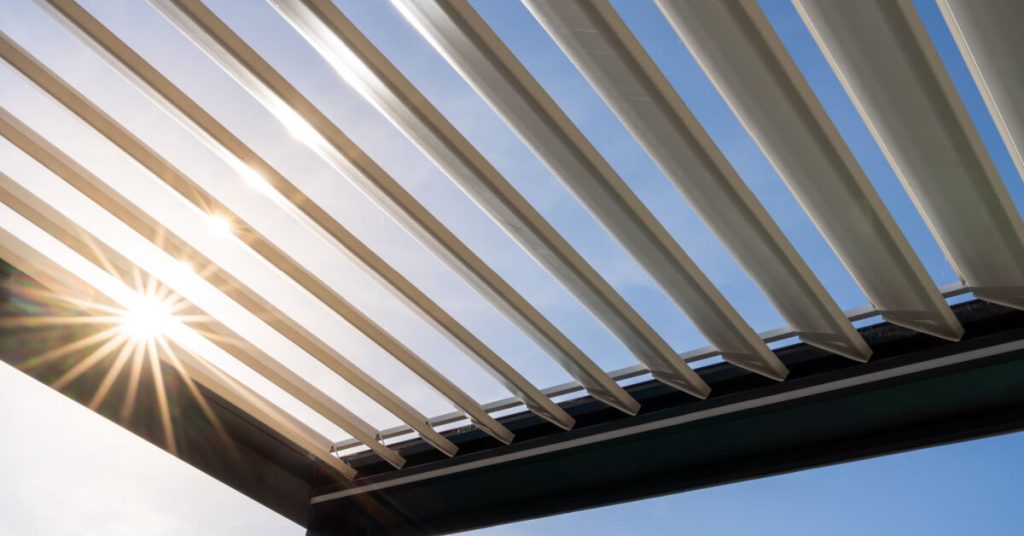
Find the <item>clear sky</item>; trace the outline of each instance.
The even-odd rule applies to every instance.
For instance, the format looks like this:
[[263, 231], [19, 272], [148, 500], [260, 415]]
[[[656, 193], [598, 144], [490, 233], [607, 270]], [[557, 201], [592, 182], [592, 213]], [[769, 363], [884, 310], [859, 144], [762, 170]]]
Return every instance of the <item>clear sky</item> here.
[[[1015, 505], [1024, 470], [1020, 457], [1024, 436], [1011, 435], [491, 529], [498, 534], [557, 534], [583, 529], [596, 533], [698, 530], [714, 534], [760, 532], [799, 533], [1015, 533], [1022, 515]], [[0, 534], [301, 534], [297, 526], [4, 365], [0, 376]], [[262, 107], [144, 2], [84, 1], [90, 11], [431, 296], [540, 387], [570, 379], [547, 356], [361, 194], [305, 148]], [[0, 29], [163, 154], [482, 402], [508, 396], [501, 387], [346, 259], [309, 234], [284, 211], [241, 182], [241, 178], [28, 0], [0, 0]], [[218, 0], [209, 5], [379, 163], [607, 370], [634, 364], [630, 354], [423, 155], [337, 76], [271, 8], [261, 3]], [[338, 5], [677, 351], [706, 344], [688, 320], [467, 85], [385, 1], [346, 0]], [[194, 210], [4, 64], [0, 68], [0, 103], [332, 344], [429, 415], [451, 411], [448, 404], [312, 298], [230, 238], [212, 235]], [[473, 4], [746, 319], [757, 331], [779, 327], [783, 320], [521, 4], [509, 1], [481, 0]], [[613, 4], [843, 309], [865, 304], [863, 295], [652, 3], [622, 0]], [[0, 170], [53, 203], [138, 263], [177, 280], [180, 292], [353, 408], [380, 429], [398, 421], [196, 277], [173, 272], [169, 259], [5, 141], [0, 139]], [[764, 0], [761, 5], [938, 285], [958, 280], [788, 1]], [[1017, 175], [934, 3], [922, 0], [916, 4], [1017, 206], [1024, 204], [1024, 183]], [[207, 344], [202, 352], [330, 438], [347, 437], [336, 427]], [[103, 277], [1, 206], [0, 224], [93, 281]]]

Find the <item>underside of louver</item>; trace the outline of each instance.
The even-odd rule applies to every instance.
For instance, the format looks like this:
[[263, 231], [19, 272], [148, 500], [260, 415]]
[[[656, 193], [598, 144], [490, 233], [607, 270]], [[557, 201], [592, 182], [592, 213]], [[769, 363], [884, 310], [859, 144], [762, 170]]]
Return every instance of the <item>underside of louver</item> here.
[[524, 0], [523, 5], [472, 5], [464, 0], [392, 0], [391, 5], [340, 7], [327, 0], [272, 0], [256, 9], [199, 0], [153, 0], [126, 13], [69, 0], [38, 0], [25, 8], [27, 24], [0, 27], [0, 137], [0, 253], [4, 275], [2, 360], [318, 534], [448, 532], [579, 509], [1011, 430], [1024, 427], [1024, 181], [1024, 109], [1019, 2], [942, 0], [932, 7], [956, 58], [939, 55], [934, 33], [910, 0], [795, 0], [786, 10], [807, 44], [799, 53], [773, 18], [782, 16], [753, 0], [662, 0], [628, 8], [600, 0]]

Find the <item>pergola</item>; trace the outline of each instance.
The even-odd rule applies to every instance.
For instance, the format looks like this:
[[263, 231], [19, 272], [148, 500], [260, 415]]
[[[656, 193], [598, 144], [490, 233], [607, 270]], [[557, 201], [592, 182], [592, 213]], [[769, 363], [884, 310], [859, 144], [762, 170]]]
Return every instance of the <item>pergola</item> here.
[[[493, 109], [707, 338], [711, 346], [678, 353], [380, 50], [329, 0], [268, 0], [339, 75], [391, 122], [631, 352], [635, 366], [605, 371], [204, 4], [191, 0], [151, 0], [151, 4], [299, 139], [435, 255], [574, 379], [563, 385], [537, 386], [182, 90], [74, 0], [37, 0], [46, 11], [254, 186], [380, 283], [510, 392], [510, 398], [481, 403], [221, 200], [6, 35], [0, 35], [0, 58], [202, 213], [221, 218], [229, 232], [456, 407], [454, 414], [427, 416], [267, 298], [4, 108], [0, 108], [0, 135], [163, 252], [198, 267], [196, 274], [404, 423], [383, 431], [196, 305], [179, 298], [172, 313], [181, 322], [202, 318], [202, 336], [349, 434], [351, 439], [328, 438], [169, 337], [152, 337], [117, 351], [128, 335], [109, 335], [114, 313], [132, 305], [122, 296], [106, 295], [11, 232], [0, 230], [0, 255], [8, 264], [3, 359], [319, 534], [457, 530], [576, 509], [1020, 428], [1024, 421], [1024, 316], [1024, 224], [910, 0], [793, 0], [797, 10], [961, 282], [938, 288], [755, 0], [655, 0], [656, 4], [871, 303], [857, 310], [842, 310], [611, 5], [603, 0], [523, 0], [529, 10], [785, 319], [782, 329], [756, 332], [469, 3], [462, 0], [391, 0], [398, 10]], [[937, 0], [1018, 171], [1024, 176], [1024, 38], [1018, 30], [1024, 4], [1010, 0]], [[0, 171], [0, 201], [87, 261], [118, 277], [155, 278], [75, 220]], [[171, 393], [137, 407], [129, 419], [95, 397], [131, 388]], [[152, 354], [163, 371], [132, 387], [114, 381], [141, 353]], [[952, 307], [946, 300], [969, 293], [974, 299]], [[858, 329], [853, 323], [874, 317], [880, 322]], [[772, 349], [769, 343], [793, 339], [793, 345]], [[91, 366], [110, 357], [108, 369]]]

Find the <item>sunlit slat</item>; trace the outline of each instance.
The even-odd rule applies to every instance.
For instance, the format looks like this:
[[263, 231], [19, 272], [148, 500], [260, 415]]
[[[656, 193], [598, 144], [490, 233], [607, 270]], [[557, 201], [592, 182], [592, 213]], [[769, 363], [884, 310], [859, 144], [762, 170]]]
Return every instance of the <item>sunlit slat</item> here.
[[797, 8], [868, 127], [945, 252], [947, 258], [979, 299], [1024, 309], [1024, 225], [927, 32], [910, 0], [868, 0], [855, 2], [793, 0]]
[[[178, 306], [174, 314], [180, 318], [206, 319], [191, 326], [202, 334], [208, 332], [215, 336], [206, 336], [210, 341], [294, 397], [322, 415], [396, 467], [401, 467], [405, 461], [398, 453], [380, 443], [375, 429], [363, 420], [290, 369], [193, 304], [186, 302]], [[0, 172], [0, 201], [23, 217], [67, 246], [91, 263], [102, 267], [112, 275], [122, 277], [137, 270], [149, 278], [154, 277], [136, 267], [131, 261], [7, 176]]]
[[888, 322], [956, 341], [964, 331], [937, 288], [802, 74], [762, 11], [754, 1], [657, 0], [657, 4], [727, 102], [843, 262], [869, 300]]
[[84, 121], [130, 156], [208, 217], [220, 218], [229, 225], [232, 234], [338, 314], [472, 419], [475, 424], [502, 442], [509, 443], [514, 435], [485, 411], [466, 393], [362, 312], [300, 263], [274, 244], [171, 163], [166, 160], [38, 61], [4, 36], [0, 35], [0, 56]]
[[457, 449], [453, 444], [428, 425], [426, 417], [348, 360], [341, 354], [234, 276], [221, 269], [212, 261], [159, 222], [39, 135], [0, 106], [0, 134], [66, 182], [173, 257], [194, 264], [198, 275], [343, 378], [349, 383], [413, 428], [429, 442], [450, 455], [454, 455]]
[[585, 0], [553, 2], [526, 0], [525, 4], [675, 186], [687, 199], [748, 274], [762, 289], [788, 323], [804, 342], [859, 361], [867, 360], [871, 351], [800, 255], [705, 130], [637, 39], [606, 0]]
[[1021, 24], [1024, 19], [1024, 2], [1017, 0], [935, 0], [943, 15], [1014, 162], [1020, 177], [1024, 180], [1024, 62], [1021, 57], [1024, 46], [1024, 34], [1021, 30]]
[[[331, 441], [229, 376], [206, 361], [194, 358], [189, 352], [179, 347], [179, 362], [182, 367], [184, 374], [302, 448], [349, 479], [356, 478], [356, 471], [333, 455]], [[19, 270], [62, 296], [73, 296], [88, 300], [96, 300], [99, 296], [92, 287], [71, 272], [46, 257], [26, 243], [4, 229], [0, 228], [0, 256]], [[106, 304], [117, 306], [115, 301], [107, 299]], [[167, 356], [163, 352], [158, 352], [159, 357], [164, 360]]]
[[195, 134], [197, 138], [241, 173], [262, 192], [266, 193], [307, 227], [356, 263], [399, 298], [414, 308], [440, 332], [477, 362], [512, 393], [522, 399], [530, 410], [564, 429], [570, 429], [574, 422], [569, 415], [448, 313], [384, 260], [225, 127], [73, 0], [47, 0], [39, 2], [52, 14], [161, 108]]
[[392, 0], [398, 9], [477, 91], [535, 153], [638, 262], [689, 317], [710, 342], [722, 349], [724, 358], [734, 364], [775, 379], [784, 379], [787, 370], [652, 214], [473, 8], [466, 1], [428, 1]]
[[[512, 237], [616, 334], [645, 363], [652, 361], [643, 356], [662, 355], [667, 363], [655, 363], [651, 366], [668, 372], [668, 377], [681, 378], [686, 374], [674, 369], [687, 366], [677, 359], [668, 345], [652, 336], [647, 340], [633, 332], [623, 333], [621, 319], [629, 315], [639, 318], [622, 298], [543, 217], [409, 81], [330, 2], [271, 2], [278, 10], [328, 61], [340, 74], [430, 157]], [[693, 385], [677, 382], [673, 384], [702, 397], [706, 388], [701, 384]], [[573, 362], [569, 370], [581, 368]], [[601, 384], [598, 389], [602, 391], [608, 388]]]
[[[401, 225], [536, 342], [554, 355], [561, 354], [564, 362], [584, 362], [589, 359], [546, 318], [449, 230], [393, 178], [383, 170], [318, 109], [199, 1], [159, 1], [150, 2], [293, 132], [297, 132], [301, 140], [387, 212]], [[639, 407], [621, 389], [589, 367], [578, 372], [590, 375], [598, 386], [592, 393], [607, 403], [629, 413], [635, 413]]]

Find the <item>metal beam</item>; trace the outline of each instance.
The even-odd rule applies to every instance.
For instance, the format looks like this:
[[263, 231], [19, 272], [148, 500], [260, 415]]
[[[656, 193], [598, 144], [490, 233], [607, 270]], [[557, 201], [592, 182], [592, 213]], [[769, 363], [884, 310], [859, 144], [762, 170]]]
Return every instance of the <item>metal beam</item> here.
[[228, 221], [233, 235], [348, 322], [416, 375], [457, 408], [465, 412], [474, 423], [503, 443], [511, 442], [513, 434], [484, 411], [477, 402], [397, 339], [381, 327], [300, 263], [274, 244], [198, 184], [161, 156], [38, 61], [0, 33], [0, 57], [65, 106], [98, 132], [121, 149], [201, 212]]
[[1024, 179], [1024, 90], [1024, 64], [1021, 60], [1021, 52], [1024, 48], [1024, 36], [1019, 25], [1024, 18], [1024, 3], [1017, 0], [935, 0], [941, 11], [1000, 133], [1021, 178]]
[[[447, 460], [413, 471], [394, 472], [382, 467], [379, 473], [360, 463], [360, 454], [345, 458], [364, 475], [355, 486], [344, 483], [315, 492], [310, 535], [360, 531], [354, 518], [366, 500], [382, 501], [404, 512], [410, 521], [403, 525], [385, 519], [366, 531], [447, 533], [716, 485], [1017, 430], [1024, 426], [1024, 314], [991, 304], [975, 301], [954, 306], [966, 332], [962, 341], [949, 342], [884, 323], [861, 331], [876, 352], [870, 363], [853, 363], [800, 344], [787, 349], [785, 360], [792, 372], [788, 381], [770, 384], [721, 363], [701, 370], [715, 393], [707, 401], [688, 400], [651, 381], [629, 387], [645, 408], [660, 403], [659, 410], [624, 420], [602, 412], [606, 420], [592, 414], [587, 422], [602, 423], [494, 450], [487, 456]], [[588, 404], [575, 405], [572, 412], [582, 424]], [[603, 467], [601, 471], [580, 471], [589, 466]]]
[[[882, 317], [884, 313], [869, 305], [843, 310], [844, 317], [851, 323], [875, 317]], [[637, 379], [649, 374], [648, 370], [639, 364], [610, 371], [608, 374], [617, 382]], [[680, 357], [688, 363], [696, 363], [720, 356], [719, 352], [715, 347], [707, 346], [680, 353]], [[777, 342], [797, 337], [798, 334], [787, 327], [758, 332], [758, 336], [766, 343]], [[582, 386], [575, 382], [567, 382], [546, 388], [542, 391], [551, 398], [561, 397], [583, 391]], [[521, 406], [521, 402], [514, 398], [507, 398], [484, 404], [485, 410], [492, 413], [509, 410]], [[406, 426], [397, 426], [385, 429], [379, 431], [381, 441], [413, 435], [414, 431]], [[464, 420], [464, 416], [456, 411], [433, 417], [429, 421], [431, 425], [437, 427], [452, 424]], [[970, 294], [970, 289], [959, 283], [943, 286], [941, 296], [946, 299]], [[346, 440], [335, 443], [335, 449], [344, 450], [358, 447], [360, 442], [353, 440]]]
[[218, 267], [215, 263], [107, 184], [50, 143], [0, 106], [0, 134], [63, 180], [174, 258], [187, 261], [198, 267], [195, 273], [312, 356], [415, 430], [426, 440], [449, 455], [455, 455], [456, 447], [426, 423], [426, 417], [348, 360], [341, 354], [234, 276]]
[[[193, 356], [191, 352], [171, 340], [168, 347], [156, 352], [158, 357], [181, 371], [184, 378], [195, 381], [293, 442], [349, 479], [355, 479], [356, 471], [331, 453], [332, 448], [330, 440], [310, 428], [208, 362]], [[73, 273], [54, 262], [8, 231], [0, 228], [0, 255], [18, 269], [61, 296], [93, 302], [100, 301], [107, 307], [118, 307], [124, 305], [107, 298]]]
[[73, 0], [38, 0], [38, 4], [84, 42], [163, 110], [193, 133], [203, 143], [256, 185], [295, 217], [410, 306], [512, 393], [521, 399], [529, 409], [563, 429], [571, 429], [574, 421], [558, 406], [440, 306], [385, 261], [242, 141]]
[[733, 256], [765, 293], [796, 333], [807, 343], [859, 361], [868, 360], [871, 351], [803, 259], [731, 165], [638, 40], [606, 0], [552, 1], [524, 0], [526, 6], [587, 79], [659, 167], [721, 240]]
[[953, 266], [978, 298], [1020, 309], [1024, 306], [1024, 226], [988, 153], [910, 0], [871, 0], [852, 2], [828, 0], [793, 0], [799, 12], [874, 137]]
[[925, 269], [768, 20], [755, 1], [743, 0], [708, 2], [697, 0], [657, 0], [658, 6], [747, 130], [835, 251], [872, 304], [889, 322], [951, 340], [958, 340], [963, 330]]
[[[323, 416], [397, 468], [401, 467], [405, 461], [398, 453], [382, 444], [376, 429], [277, 360], [260, 349], [195, 305], [182, 299], [174, 304], [176, 317], [197, 320], [199, 325], [191, 325], [192, 329], [235, 358]], [[121, 281], [135, 273], [155, 281], [155, 276], [138, 267], [127, 258], [9, 177], [0, 172], [0, 202], [10, 208], [93, 264], [100, 267]]]
[[570, 340], [447, 228], [394, 179], [381, 168], [318, 109], [199, 1], [153, 0], [152, 4], [286, 126], [303, 133], [301, 140], [391, 216], [440, 260], [446, 264], [525, 333], [562, 363], [589, 363], [574, 373], [589, 378], [591, 393], [610, 405], [633, 415], [639, 407], [613, 382], [604, 375]]

